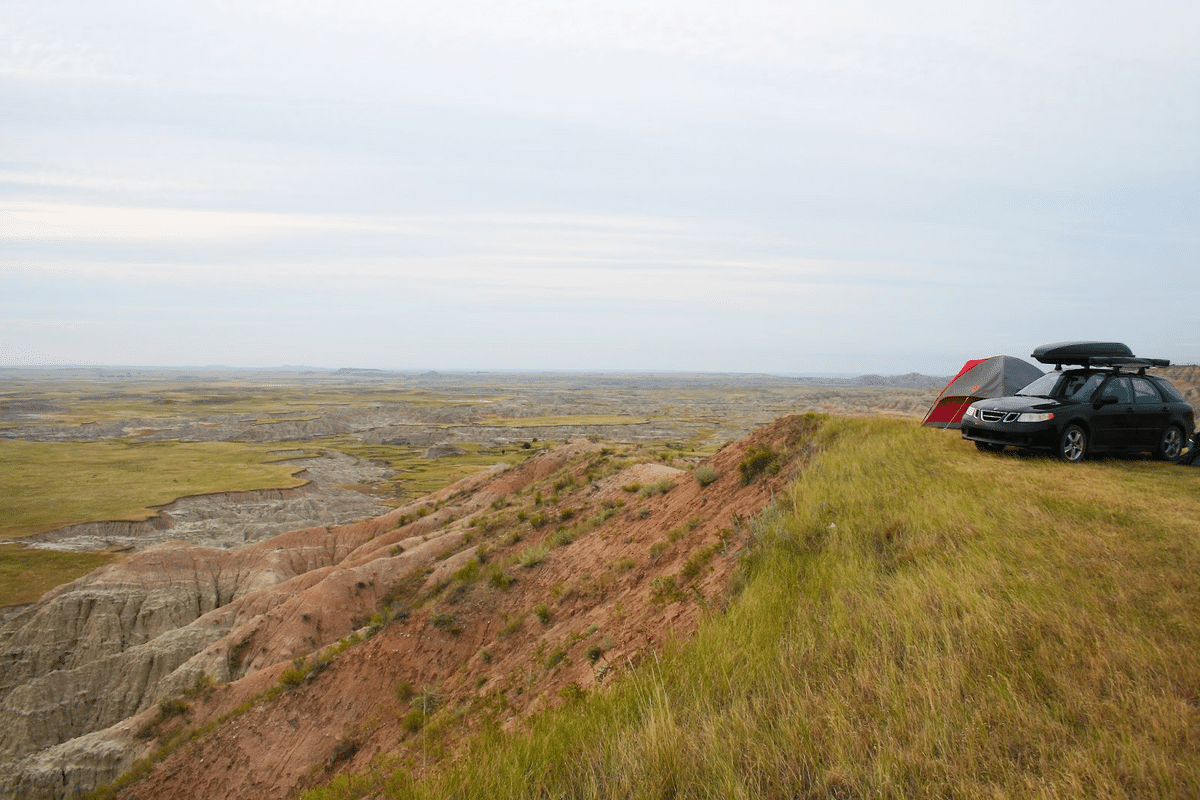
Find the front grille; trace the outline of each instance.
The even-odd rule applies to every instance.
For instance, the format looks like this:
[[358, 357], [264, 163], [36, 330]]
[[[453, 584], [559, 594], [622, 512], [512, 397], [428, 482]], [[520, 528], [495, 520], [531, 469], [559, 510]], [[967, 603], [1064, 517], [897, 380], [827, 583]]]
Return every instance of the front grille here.
[[1015, 422], [1019, 416], [1019, 412], [1007, 412], [992, 410], [979, 410], [980, 419], [986, 422]]

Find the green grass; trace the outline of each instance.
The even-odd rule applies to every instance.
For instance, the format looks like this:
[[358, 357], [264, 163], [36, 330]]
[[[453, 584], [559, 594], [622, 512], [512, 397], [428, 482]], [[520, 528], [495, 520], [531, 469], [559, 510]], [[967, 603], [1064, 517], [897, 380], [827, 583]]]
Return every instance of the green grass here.
[[1003, 798], [1200, 797], [1200, 472], [1147, 461], [1107, 461], [1068, 466], [1049, 459], [981, 456], [952, 434], [887, 419], [829, 420], [816, 434], [817, 453], [807, 470], [750, 526], [758, 541], [736, 583], [742, 588], [724, 614], [711, 617], [692, 641], [649, 654], [633, 674], [561, 711], [543, 714], [522, 734], [482, 733], [447, 771], [418, 781], [403, 769], [342, 778], [309, 798], [385, 797], [732, 798], [778, 797]]
[[502, 462], [515, 467], [531, 456], [553, 445], [553, 442], [537, 442], [527, 449], [517, 446], [489, 448], [470, 442], [455, 442], [466, 454], [433, 459], [424, 458], [424, 454], [428, 448], [403, 445], [382, 445], [364, 444], [353, 436], [315, 438], [290, 445], [276, 444], [276, 448], [287, 446], [328, 448], [360, 458], [375, 461], [386, 465], [396, 472], [389, 480], [376, 487], [355, 487], [361, 490], [376, 491], [400, 500], [422, 497], [464, 478], [490, 468]]
[[0, 495], [0, 539], [9, 539], [80, 522], [111, 519], [140, 520], [153, 515], [150, 506], [168, 503], [182, 496], [220, 491], [233, 491], [297, 486], [303, 482], [292, 475], [299, 467], [269, 463], [280, 446], [241, 443], [145, 442], [112, 441], [55, 443], [0, 439], [0, 484], [6, 488]]
[[0, 545], [0, 607], [24, 604], [34, 602], [47, 591], [115, 560], [118, 556], [108, 553], [81, 553], [46, 550], [35, 550], [12, 544]]
[[[146, 519], [153, 513], [150, 506], [168, 503], [183, 495], [292, 486], [302, 483], [292, 476], [297, 467], [270, 463], [277, 446], [234, 443], [136, 443], [115, 441], [55, 443], [0, 439], [0, 540], [11, 539], [85, 521]], [[100, 553], [82, 554], [4, 546], [0, 548], [0, 606], [34, 602], [48, 589], [76, 578], [113, 559], [111, 555]]]

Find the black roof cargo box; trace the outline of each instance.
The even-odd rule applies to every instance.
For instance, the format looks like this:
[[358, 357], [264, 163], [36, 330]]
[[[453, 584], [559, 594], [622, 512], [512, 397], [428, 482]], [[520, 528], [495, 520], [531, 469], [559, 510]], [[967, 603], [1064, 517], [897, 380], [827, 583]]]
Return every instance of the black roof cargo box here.
[[1039, 346], [1031, 353], [1034, 359], [1044, 364], [1092, 366], [1113, 366], [1138, 367], [1169, 366], [1169, 360], [1136, 358], [1126, 344], [1114, 342], [1076, 341], [1056, 343]]

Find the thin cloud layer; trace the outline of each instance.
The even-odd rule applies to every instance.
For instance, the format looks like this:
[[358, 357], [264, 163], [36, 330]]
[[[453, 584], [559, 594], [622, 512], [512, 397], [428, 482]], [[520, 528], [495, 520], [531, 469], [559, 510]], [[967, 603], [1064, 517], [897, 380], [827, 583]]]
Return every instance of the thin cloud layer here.
[[1032, 2], [989, 8], [934, 2], [853, 4], [750, 2], [518, 2], [414, 3], [248, 2], [147, 8], [142, 3], [7, 3], [0, 71], [0, 361], [367, 365], [382, 367], [950, 372], [969, 356], [1026, 352], [1045, 340], [1124, 338], [1138, 351], [1195, 364], [1200, 353], [1186, 307], [1200, 297], [1200, 147], [1199, 9], [1188, 3]]

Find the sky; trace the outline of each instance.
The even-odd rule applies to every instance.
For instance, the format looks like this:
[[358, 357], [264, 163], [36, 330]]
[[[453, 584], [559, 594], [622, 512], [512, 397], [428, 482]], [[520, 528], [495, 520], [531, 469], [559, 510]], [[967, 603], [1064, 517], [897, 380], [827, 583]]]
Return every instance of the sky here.
[[662, 370], [777, 373], [954, 373], [965, 359], [1001, 354], [1025, 357], [1040, 343], [1077, 340], [1123, 340], [1139, 355], [1200, 363], [1200, 5], [1193, 1], [1017, 0], [1004, 3], [794, 0], [339, 0], [137, 1], [0, 0], [0, 365], [297, 365], [409, 369]]

